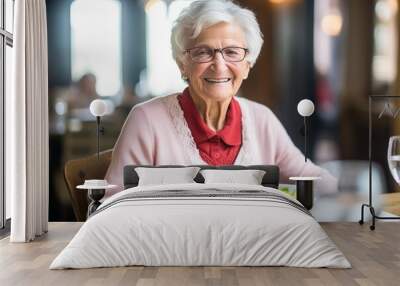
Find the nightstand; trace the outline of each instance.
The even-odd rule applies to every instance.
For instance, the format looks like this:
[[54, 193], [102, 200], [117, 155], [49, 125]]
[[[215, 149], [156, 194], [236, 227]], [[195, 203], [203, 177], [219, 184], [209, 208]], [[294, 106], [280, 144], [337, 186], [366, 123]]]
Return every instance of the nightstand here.
[[107, 181], [105, 180], [85, 180], [84, 185], [80, 185], [75, 188], [80, 189], [87, 189], [88, 191], [88, 196], [90, 200], [90, 201], [87, 212], [87, 218], [93, 213], [94, 213], [101, 204], [100, 201], [104, 196], [105, 194], [105, 190], [107, 189], [116, 187], [116, 185], [109, 185]]

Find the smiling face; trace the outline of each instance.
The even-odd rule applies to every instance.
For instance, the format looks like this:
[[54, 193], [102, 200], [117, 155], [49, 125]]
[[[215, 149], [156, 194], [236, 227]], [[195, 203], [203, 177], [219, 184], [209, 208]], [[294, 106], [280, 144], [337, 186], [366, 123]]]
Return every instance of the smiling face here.
[[[197, 96], [206, 101], [212, 100], [215, 101], [224, 101], [229, 99], [237, 93], [242, 83], [243, 79], [247, 78], [250, 69], [250, 65], [246, 59], [240, 62], [229, 62], [225, 61], [220, 52], [216, 52], [213, 60], [206, 63], [195, 63], [187, 52], [183, 61], [179, 65], [182, 74], [188, 78], [190, 92], [193, 96]], [[197, 38], [190, 42], [188, 48], [199, 47], [208, 47], [214, 49], [220, 49], [228, 47], [238, 47], [247, 48], [245, 36], [240, 27], [229, 23], [222, 22], [203, 30]]]

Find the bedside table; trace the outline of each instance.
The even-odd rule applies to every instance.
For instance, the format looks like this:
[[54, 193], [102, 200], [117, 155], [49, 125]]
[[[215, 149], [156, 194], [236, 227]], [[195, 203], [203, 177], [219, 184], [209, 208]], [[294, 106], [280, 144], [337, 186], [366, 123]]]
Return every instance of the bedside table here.
[[106, 188], [107, 189], [118, 187], [115, 185], [111, 185], [105, 180], [85, 180], [84, 185], [80, 185], [75, 188], [80, 189], [86, 189], [88, 192], [88, 196], [90, 200], [90, 201], [87, 212], [87, 218], [93, 213], [97, 210], [97, 208], [101, 205], [100, 200], [104, 197]]

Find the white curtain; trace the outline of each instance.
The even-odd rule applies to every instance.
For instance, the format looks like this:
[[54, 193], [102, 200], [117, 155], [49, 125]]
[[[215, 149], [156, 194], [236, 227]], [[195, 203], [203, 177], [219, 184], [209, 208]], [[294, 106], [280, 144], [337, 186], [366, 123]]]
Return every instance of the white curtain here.
[[11, 96], [6, 98], [6, 187], [10, 188], [12, 205], [11, 214], [11, 233], [10, 242], [28, 242], [47, 231], [48, 227], [48, 113], [48, 70], [47, 47], [47, 30], [45, 0], [19, 0], [15, 2], [14, 35], [14, 45], [13, 49], [14, 61], [12, 92]]

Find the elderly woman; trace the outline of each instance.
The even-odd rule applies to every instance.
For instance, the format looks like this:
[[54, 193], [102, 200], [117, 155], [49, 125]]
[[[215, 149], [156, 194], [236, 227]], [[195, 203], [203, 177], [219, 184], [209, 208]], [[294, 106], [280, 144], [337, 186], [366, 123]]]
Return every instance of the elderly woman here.
[[[255, 102], [236, 96], [242, 83], [247, 77], [259, 54], [263, 43], [262, 35], [255, 16], [252, 12], [229, 1], [219, 0], [195, 1], [180, 14], [173, 28], [171, 39], [173, 55], [181, 72], [182, 77], [189, 85], [182, 93], [156, 98], [134, 107], [127, 118], [113, 152], [112, 161], [105, 178], [110, 182], [122, 186], [123, 166], [130, 164], [157, 165], [171, 164], [188, 165], [228, 165], [275, 164], [280, 167], [282, 182], [290, 176], [319, 175], [328, 179], [333, 179], [327, 172], [310, 162], [304, 163], [304, 156], [292, 142], [283, 126], [269, 108]], [[119, 190], [113, 190], [106, 195], [110, 195]]]

